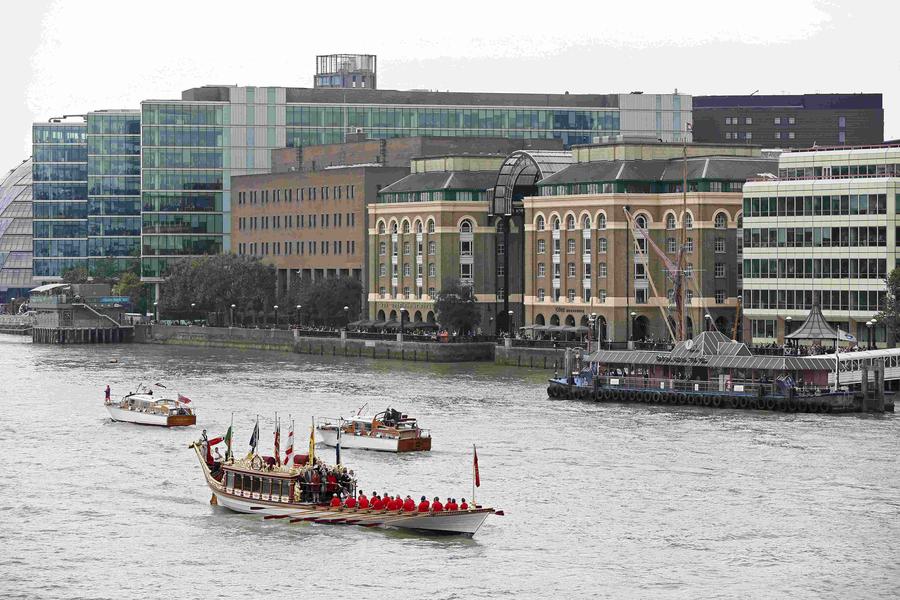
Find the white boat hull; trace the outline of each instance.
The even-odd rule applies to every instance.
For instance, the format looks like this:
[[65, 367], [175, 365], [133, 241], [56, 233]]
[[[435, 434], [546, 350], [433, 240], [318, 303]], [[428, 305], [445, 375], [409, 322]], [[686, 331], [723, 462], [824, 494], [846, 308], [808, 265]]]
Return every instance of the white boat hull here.
[[[346, 449], [363, 449], [390, 452], [399, 452], [399, 439], [395, 438], [376, 437], [342, 434], [341, 437], [341, 448]], [[317, 429], [318, 440], [325, 445], [333, 447], [336, 446], [337, 440], [336, 430], [332, 429]]]
[[112, 419], [115, 421], [127, 422], [146, 425], [168, 426], [168, 416], [159, 414], [145, 413], [138, 411], [126, 410], [108, 404], [106, 407]]

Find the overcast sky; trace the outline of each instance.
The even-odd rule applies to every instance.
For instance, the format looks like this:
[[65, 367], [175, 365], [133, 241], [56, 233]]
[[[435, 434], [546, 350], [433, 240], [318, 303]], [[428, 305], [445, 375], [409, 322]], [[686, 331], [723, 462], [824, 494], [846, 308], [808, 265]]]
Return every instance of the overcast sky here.
[[793, 0], [646, 2], [478, 2], [352, 2], [151, 0], [147, 2], [30, 0], [5, 7], [4, 36], [0, 36], [5, 92], [0, 95], [0, 172], [30, 155], [30, 124], [54, 116], [107, 108], [138, 108], [142, 99], [179, 98], [181, 90], [204, 84], [312, 86], [314, 55], [341, 52], [378, 54], [378, 87], [398, 89], [422, 88], [460, 91], [608, 93], [633, 91], [714, 94], [832, 92], [883, 92], [886, 139], [900, 138], [900, 55], [896, 48], [896, 23], [900, 9], [893, 2]]

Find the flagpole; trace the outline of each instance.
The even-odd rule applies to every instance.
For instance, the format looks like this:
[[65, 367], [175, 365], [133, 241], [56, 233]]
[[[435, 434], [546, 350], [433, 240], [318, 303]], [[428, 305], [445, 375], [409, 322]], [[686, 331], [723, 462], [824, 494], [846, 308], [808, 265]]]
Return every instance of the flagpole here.
[[473, 452], [472, 475], [472, 506], [474, 507], [476, 506], [475, 491], [475, 474], [476, 464], [474, 460], [475, 453], [477, 452], [475, 445], [473, 443]]

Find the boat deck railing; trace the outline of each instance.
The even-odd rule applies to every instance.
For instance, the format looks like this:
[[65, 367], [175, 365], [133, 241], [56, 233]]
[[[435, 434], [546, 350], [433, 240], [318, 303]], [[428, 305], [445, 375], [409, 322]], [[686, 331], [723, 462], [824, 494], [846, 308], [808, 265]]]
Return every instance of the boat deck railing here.
[[[667, 378], [655, 378], [640, 376], [628, 376], [607, 375], [598, 377], [600, 386], [618, 387], [632, 389], [682, 392], [689, 393], [726, 393], [730, 395], [781, 395], [782, 392], [777, 384], [773, 382], [750, 380], [690, 380]], [[796, 394], [806, 396], [828, 393], [829, 388], [818, 386], [795, 386]], [[584, 377], [576, 377], [576, 385], [592, 386], [591, 379]]]

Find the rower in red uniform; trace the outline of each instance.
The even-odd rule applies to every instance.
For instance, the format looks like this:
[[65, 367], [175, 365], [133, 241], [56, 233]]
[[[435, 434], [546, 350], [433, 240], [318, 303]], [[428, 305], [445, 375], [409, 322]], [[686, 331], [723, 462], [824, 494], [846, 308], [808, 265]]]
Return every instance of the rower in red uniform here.
[[395, 495], [394, 510], [399, 511], [403, 510], [404, 502], [402, 496], [399, 494]]
[[352, 496], [350, 496], [345, 500], [344, 504], [345, 508], [352, 509], [356, 507], [357, 503], [356, 498]]
[[444, 508], [443, 504], [440, 502], [439, 497], [435, 497], [432, 502], [432, 503], [431, 507], [433, 512], [441, 512], [445, 509]]
[[430, 505], [428, 501], [425, 496], [422, 496], [420, 501], [418, 505], [418, 512], [422, 513], [423, 512], [428, 512], [430, 508]]
[[407, 512], [413, 512], [416, 510], [416, 506], [415, 501], [410, 497], [412, 496], [407, 495], [403, 503], [403, 510]]
[[467, 510], [470, 508], [469, 507], [465, 499], [466, 498], [461, 498], [461, 503], [459, 507], [460, 510]]
[[357, 505], [360, 510], [369, 509], [370, 505], [369, 501], [364, 492], [360, 492], [358, 501]]
[[383, 501], [377, 493], [374, 494], [372, 499], [371, 504], [372, 509], [377, 510], [383, 510], [384, 506]]
[[453, 498], [449, 498], [448, 501], [445, 506], [445, 510], [450, 511], [454, 511], [459, 510], [459, 506]]
[[336, 508], [341, 506], [341, 502], [339, 498], [335, 492], [332, 496], [330, 503], [330, 506]]

